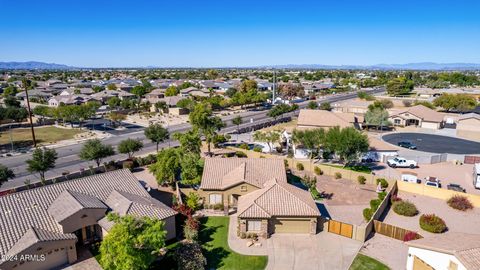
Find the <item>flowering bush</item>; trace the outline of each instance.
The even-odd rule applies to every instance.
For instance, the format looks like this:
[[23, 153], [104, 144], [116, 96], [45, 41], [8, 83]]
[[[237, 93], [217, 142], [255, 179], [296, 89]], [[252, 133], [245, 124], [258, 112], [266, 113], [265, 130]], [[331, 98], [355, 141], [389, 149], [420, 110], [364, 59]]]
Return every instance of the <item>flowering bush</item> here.
[[472, 204], [466, 196], [457, 195], [453, 195], [447, 202], [447, 204], [451, 207], [458, 210], [465, 211], [471, 209], [473, 209], [473, 205]]
[[406, 242], [414, 240], [421, 238], [421, 237], [418, 233], [411, 231], [410, 231], [406, 233], [404, 237], [403, 241]]
[[445, 222], [439, 217], [434, 214], [425, 214], [420, 217], [419, 223], [421, 228], [426, 231], [433, 233], [441, 233], [445, 231], [447, 227], [446, 226]]

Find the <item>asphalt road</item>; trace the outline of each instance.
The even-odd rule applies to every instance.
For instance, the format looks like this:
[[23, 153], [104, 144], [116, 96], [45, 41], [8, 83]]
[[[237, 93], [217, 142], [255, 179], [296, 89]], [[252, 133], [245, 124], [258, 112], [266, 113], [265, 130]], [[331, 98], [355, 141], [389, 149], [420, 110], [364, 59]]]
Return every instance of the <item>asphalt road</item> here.
[[432, 153], [439, 153], [462, 154], [480, 154], [480, 143], [472, 141], [465, 140], [453, 137], [444, 136], [428, 134], [416, 133], [393, 133], [382, 136], [383, 140], [392, 144], [397, 145], [401, 141], [405, 141], [413, 143], [417, 146], [417, 151], [422, 151]]
[[[78, 156], [83, 143], [79, 143], [67, 146], [55, 147], [58, 155], [55, 168], [46, 172], [45, 177], [50, 178], [61, 175], [64, 171], [72, 172], [80, 170], [82, 168], [88, 168], [89, 165], [94, 165], [94, 163], [82, 161]], [[40, 181], [38, 174], [33, 174], [27, 171], [27, 167], [25, 161], [31, 158], [31, 153], [28, 153], [10, 157], [0, 158], [0, 163], [6, 166], [14, 171], [16, 178], [5, 183], [0, 187], [0, 191], [23, 185], [27, 179], [32, 183]], [[156, 146], [144, 137], [143, 128], [133, 127], [132, 129], [128, 129], [118, 132], [112, 132], [114, 135], [103, 140], [103, 143], [116, 146], [119, 142], [128, 138], [132, 138], [142, 140], [144, 144], [144, 148], [139, 152], [134, 154], [139, 155], [150, 153], [155, 151]], [[226, 133], [235, 131], [238, 128], [232, 124], [231, 120], [239, 114], [242, 118], [244, 123], [239, 128], [249, 127], [253, 124], [272, 119], [267, 116], [268, 109], [264, 111], [249, 111], [244, 113], [231, 115], [221, 118], [226, 123], [226, 127], [221, 132]], [[355, 98], [357, 93], [345, 93], [326, 97], [318, 100], [319, 103], [326, 102], [337, 102]], [[187, 131], [191, 127], [189, 123], [171, 126], [168, 128], [171, 133]], [[116, 160], [125, 159], [127, 155], [118, 154], [103, 160], [105, 162]], [[160, 148], [177, 146], [179, 144], [175, 141], [169, 141], [159, 145]], [[305, 108], [309, 102], [307, 101], [298, 104], [300, 108]], [[384, 92], [384, 89], [376, 89], [369, 92], [376, 93]], [[286, 115], [297, 115], [299, 110]]]

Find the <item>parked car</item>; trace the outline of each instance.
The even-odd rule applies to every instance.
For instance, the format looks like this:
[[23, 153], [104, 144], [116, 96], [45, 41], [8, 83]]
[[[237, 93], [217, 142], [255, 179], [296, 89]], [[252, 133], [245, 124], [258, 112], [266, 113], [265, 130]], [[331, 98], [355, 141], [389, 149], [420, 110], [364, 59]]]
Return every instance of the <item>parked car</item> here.
[[407, 172], [409, 173], [402, 173], [401, 177], [402, 181], [411, 183], [415, 183], [419, 184], [421, 183], [421, 179], [418, 179], [417, 175], [413, 173]]
[[435, 177], [429, 177], [425, 179], [425, 184], [426, 186], [430, 186], [434, 187], [441, 188], [441, 184], [439, 179]]
[[447, 187], [448, 190], [452, 190], [454, 191], [466, 193], [466, 189], [465, 189], [458, 184], [448, 184]]
[[417, 162], [413, 160], [408, 160], [404, 158], [398, 157], [394, 157], [396, 158], [388, 159], [387, 162], [388, 166], [392, 167], [393, 168], [412, 168], [412, 169], [417, 167]]
[[404, 148], [411, 149], [417, 149], [417, 146], [414, 144], [410, 142], [406, 141], [401, 141], [400, 143], [399, 141], [397, 145]]

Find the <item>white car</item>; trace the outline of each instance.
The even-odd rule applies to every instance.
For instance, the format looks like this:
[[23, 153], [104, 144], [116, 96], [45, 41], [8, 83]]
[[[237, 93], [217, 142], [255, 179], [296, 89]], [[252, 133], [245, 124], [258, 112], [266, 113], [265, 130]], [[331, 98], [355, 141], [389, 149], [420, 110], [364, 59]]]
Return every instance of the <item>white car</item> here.
[[420, 184], [421, 182], [420, 178], [419, 180], [416, 174], [410, 173], [403, 173], [401, 176], [402, 181], [410, 183], [415, 183]]
[[441, 188], [441, 184], [439, 179], [435, 177], [427, 177], [429, 178], [425, 178], [425, 184], [426, 186], [430, 186], [438, 188]]
[[404, 158], [398, 157], [394, 157], [396, 158], [388, 159], [387, 162], [388, 166], [392, 167], [393, 168], [412, 168], [412, 169], [417, 167], [417, 162], [413, 160], [407, 160]]

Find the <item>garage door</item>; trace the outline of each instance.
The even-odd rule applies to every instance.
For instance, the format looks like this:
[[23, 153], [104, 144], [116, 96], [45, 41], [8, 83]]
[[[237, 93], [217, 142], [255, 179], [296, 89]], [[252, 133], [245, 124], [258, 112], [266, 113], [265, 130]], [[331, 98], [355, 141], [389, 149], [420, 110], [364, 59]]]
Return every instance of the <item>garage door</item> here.
[[414, 261], [413, 270], [434, 270], [434, 268], [429, 265], [422, 260], [417, 257], [418, 256], [414, 256]]
[[66, 249], [57, 249], [57, 251], [53, 250], [52, 250], [50, 254], [46, 254], [45, 260], [44, 261], [40, 260], [33, 261], [31, 262], [27, 262], [21, 265], [17, 268], [15, 269], [24, 269], [29, 270], [33, 269], [40, 270], [46, 270], [56, 268], [56, 267], [64, 265], [68, 263], [68, 259], [66, 251]]
[[422, 123], [421, 127], [423, 128], [434, 129], [438, 129], [438, 123], [428, 122], [422, 122]]
[[275, 219], [274, 223], [275, 227], [275, 233], [303, 233], [307, 234], [310, 233], [310, 220], [308, 219], [301, 220], [283, 219]]

